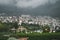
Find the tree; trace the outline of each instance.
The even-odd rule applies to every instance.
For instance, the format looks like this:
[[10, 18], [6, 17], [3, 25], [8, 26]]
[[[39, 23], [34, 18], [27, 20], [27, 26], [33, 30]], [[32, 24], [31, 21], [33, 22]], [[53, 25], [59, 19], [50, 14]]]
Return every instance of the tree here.
[[13, 25], [14, 28], [17, 29], [19, 27], [17, 22], [14, 22]]
[[35, 30], [39, 30], [40, 29], [40, 25], [36, 24], [32, 24], [22, 23], [22, 25], [20, 25], [28, 29], [29, 30], [34, 31]]
[[5, 23], [0, 23], [0, 32], [5, 31], [3, 32], [8, 31], [9, 28], [7, 24]]
[[50, 32], [50, 27], [47, 25], [46, 24], [43, 28], [43, 32]]
[[0, 23], [0, 32], [3, 32], [8, 31], [12, 28], [13, 28], [17, 29], [18, 27], [18, 23], [16, 22], [12, 23], [8, 22], [9, 23]]

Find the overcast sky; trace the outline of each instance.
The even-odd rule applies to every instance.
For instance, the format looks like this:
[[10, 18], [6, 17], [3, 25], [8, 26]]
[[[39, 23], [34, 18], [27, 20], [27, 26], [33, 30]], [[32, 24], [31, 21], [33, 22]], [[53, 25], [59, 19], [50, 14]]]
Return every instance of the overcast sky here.
[[60, 0], [0, 0], [0, 16], [2, 12], [4, 14], [5, 13], [9, 15], [15, 15], [26, 14], [39, 15], [44, 15], [55, 16], [53, 17], [57, 16], [55, 17], [60, 17]]
[[21, 8], [35, 8], [42, 5], [48, 4], [49, 1], [51, 4], [52, 4], [56, 2], [57, 1], [59, 0], [0, 0], [0, 4], [4, 5], [2, 4], [7, 5], [14, 5]]

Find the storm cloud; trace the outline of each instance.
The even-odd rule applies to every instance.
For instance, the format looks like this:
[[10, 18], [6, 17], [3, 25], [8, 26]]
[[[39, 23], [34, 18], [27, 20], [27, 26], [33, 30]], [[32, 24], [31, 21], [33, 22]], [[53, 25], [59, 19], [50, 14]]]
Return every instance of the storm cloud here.
[[4, 5], [2, 4], [6, 5], [14, 3], [13, 2], [13, 0], [0, 0], [0, 5]]
[[17, 0], [16, 6], [23, 8], [35, 8], [39, 6], [44, 5], [46, 4], [51, 3], [51, 4], [56, 2], [57, 1], [59, 0]]
[[[7, 15], [7, 16], [10, 15], [19, 15], [24, 14], [37, 15], [38, 16], [39, 15], [44, 16], [44, 15], [48, 16], [59, 17], [60, 19], [60, 0], [0, 0], [0, 15], [4, 15], [4, 16]], [[4, 13], [5, 13], [6, 14], [4, 14]]]
[[59, 0], [0, 0], [0, 4], [9, 5], [15, 5], [16, 7], [23, 8], [35, 8], [42, 5], [50, 3], [54, 3]]

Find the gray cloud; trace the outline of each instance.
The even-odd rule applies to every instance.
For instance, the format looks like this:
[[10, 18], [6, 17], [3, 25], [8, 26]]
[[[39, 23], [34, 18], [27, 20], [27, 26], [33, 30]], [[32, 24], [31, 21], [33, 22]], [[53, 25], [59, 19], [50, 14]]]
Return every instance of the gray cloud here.
[[29, 1], [25, 0], [19, 0], [16, 5], [19, 7], [24, 8], [28, 8], [29, 7], [34, 8], [40, 5], [42, 5], [48, 2], [48, 0], [33, 0]]
[[[47, 15], [56, 17], [60, 17], [59, 13], [60, 15], [60, 10], [59, 12], [60, 8], [60, 0], [0, 0], [0, 15], [16, 15], [24, 14], [37, 15]], [[26, 7], [27, 9], [27, 10], [25, 9]], [[47, 6], [47, 4], [48, 4], [48, 5]], [[41, 6], [42, 5], [44, 6]], [[18, 7], [18, 8], [17, 9], [17, 7]], [[30, 9], [28, 9], [28, 8], [29, 8]], [[31, 10], [31, 8], [32, 8], [32, 9]], [[2, 13], [3, 14], [1, 14], [1, 13]], [[4, 14], [4, 13], [5, 13], [6, 14]]]
[[0, 4], [5, 4], [5, 5], [13, 3], [13, 1], [11, 0], [0, 0]]
[[17, 0], [16, 6], [20, 7], [21, 8], [37, 8], [35, 7], [40, 6], [50, 2], [50, 3], [54, 3], [58, 0], [28, 0], [30, 1], [24, 0]]
[[35, 8], [39, 6], [43, 5], [49, 2], [52, 3], [54, 3], [58, 0], [0, 0], [0, 4], [12, 5], [12, 4], [18, 7], [23, 8]]

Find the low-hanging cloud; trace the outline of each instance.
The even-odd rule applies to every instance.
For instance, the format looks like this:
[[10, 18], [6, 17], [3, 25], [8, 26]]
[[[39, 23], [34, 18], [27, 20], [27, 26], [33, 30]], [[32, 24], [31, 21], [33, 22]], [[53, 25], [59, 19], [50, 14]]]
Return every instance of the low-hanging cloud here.
[[13, 0], [0, 0], [0, 4], [3, 4], [1, 5], [5, 4], [5, 5], [13, 3]]
[[33, 8], [34, 8], [45, 4], [49, 2], [52, 3], [54, 3], [58, 0], [18, 0], [16, 4], [16, 6], [20, 7], [21, 8], [30, 8], [28, 7]]
[[39, 6], [43, 5], [49, 2], [52, 3], [54, 3], [58, 0], [0, 0], [0, 4], [12, 4], [16, 6], [16, 7], [25, 8], [35, 8]]
[[49, 1], [47, 0], [28, 0], [30, 1], [24, 0], [19, 0], [16, 5], [19, 7], [24, 8], [28, 8], [29, 7], [34, 8], [40, 5], [42, 5], [46, 3], [47, 2]]

